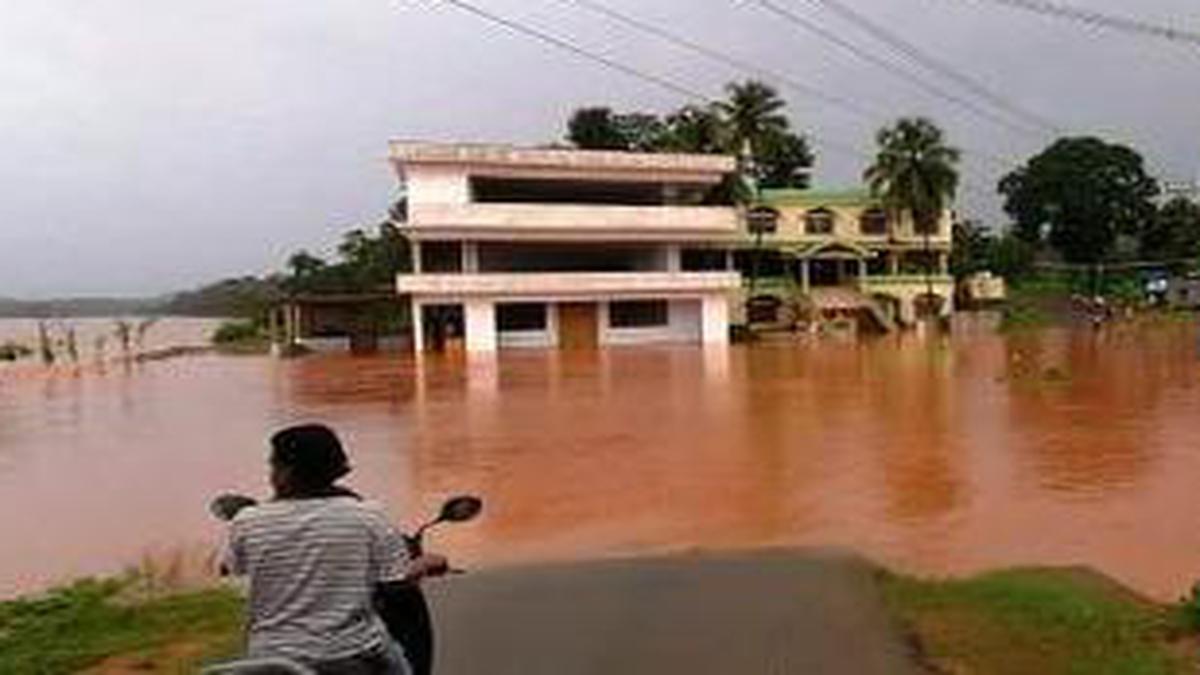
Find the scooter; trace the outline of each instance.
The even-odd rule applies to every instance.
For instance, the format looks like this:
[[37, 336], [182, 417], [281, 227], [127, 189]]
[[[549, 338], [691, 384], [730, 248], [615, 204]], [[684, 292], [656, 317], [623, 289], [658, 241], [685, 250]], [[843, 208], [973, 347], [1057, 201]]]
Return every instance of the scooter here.
[[[419, 581], [401, 579], [377, 584], [374, 593], [374, 605], [392, 637], [402, 646], [412, 675], [431, 675], [434, 651], [434, 633], [431, 615]], [[423, 524], [411, 535], [404, 535], [404, 541], [410, 558], [416, 558], [424, 554], [424, 537], [432, 528], [445, 523], [467, 522], [482, 513], [483, 501], [476, 496], [459, 496], [448, 500], [443, 504], [437, 517]], [[311, 671], [302, 666], [274, 660], [269, 663], [246, 660], [226, 664], [205, 671], [206, 675], [248, 675], [261, 672], [292, 673], [303, 675]], [[230, 521], [243, 509], [258, 504], [253, 498], [237, 494], [224, 494], [213, 499], [209, 506], [210, 512], [219, 520]], [[446, 569], [445, 573], [461, 573], [461, 569]]]

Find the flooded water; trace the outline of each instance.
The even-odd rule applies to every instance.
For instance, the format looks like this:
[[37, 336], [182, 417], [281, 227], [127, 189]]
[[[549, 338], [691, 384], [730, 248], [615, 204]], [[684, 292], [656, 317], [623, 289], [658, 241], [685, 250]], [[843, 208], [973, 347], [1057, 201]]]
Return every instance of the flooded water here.
[[1173, 598], [1200, 575], [1200, 358], [1195, 327], [1180, 325], [1000, 337], [984, 331], [961, 331], [949, 340], [887, 339], [860, 344], [760, 345], [714, 354], [691, 348], [648, 348], [592, 353], [505, 352], [497, 361], [322, 356], [282, 363], [265, 358], [194, 357], [109, 369], [101, 375], [0, 380], [0, 594], [28, 590], [80, 574], [111, 571], [162, 551], [206, 549], [220, 534], [205, 512], [206, 499], [219, 490], [265, 491], [265, 437], [289, 421], [325, 420], [344, 433], [356, 467], [352, 484], [383, 501], [406, 523], [454, 492], [479, 492], [489, 501], [484, 520], [437, 535], [437, 543], [466, 567], [699, 548], [800, 545], [849, 547], [897, 569], [938, 574], [1026, 564], [1090, 564], [1160, 599]]

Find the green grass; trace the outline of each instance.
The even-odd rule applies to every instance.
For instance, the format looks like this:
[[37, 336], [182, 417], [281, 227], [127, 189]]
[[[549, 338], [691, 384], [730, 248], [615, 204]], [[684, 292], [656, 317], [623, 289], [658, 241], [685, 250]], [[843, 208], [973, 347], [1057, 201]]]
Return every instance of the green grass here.
[[240, 646], [242, 599], [233, 589], [223, 588], [141, 597], [137, 581], [132, 577], [120, 580], [82, 581], [39, 597], [0, 602], [0, 672], [11, 675], [73, 673], [118, 655], [137, 664], [130, 667], [147, 672], [183, 672], [196, 663], [235, 654]]
[[1182, 650], [1171, 642], [1180, 624], [1177, 610], [1161, 607], [1137, 598], [1103, 578], [1074, 570], [1014, 570], [997, 572], [960, 580], [922, 580], [885, 574], [881, 582], [889, 608], [914, 637], [924, 657], [937, 672], [995, 675], [1022, 674], [1155, 675], [1187, 672]]

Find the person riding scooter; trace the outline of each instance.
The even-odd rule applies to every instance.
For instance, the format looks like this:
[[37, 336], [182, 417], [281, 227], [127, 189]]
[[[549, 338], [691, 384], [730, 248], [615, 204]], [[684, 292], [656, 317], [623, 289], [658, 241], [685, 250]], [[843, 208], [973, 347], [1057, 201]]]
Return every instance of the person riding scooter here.
[[232, 520], [222, 570], [249, 578], [248, 656], [256, 659], [284, 657], [307, 666], [320, 675], [398, 675], [406, 672], [402, 651], [389, 634], [373, 604], [374, 589], [381, 583], [402, 578], [412, 580], [446, 571], [446, 559], [435, 555], [409, 556], [404, 537], [390, 524], [384, 513], [336, 483], [351, 471], [347, 457], [334, 431], [322, 425], [303, 425], [282, 430], [271, 437], [270, 477], [275, 499], [240, 511]]

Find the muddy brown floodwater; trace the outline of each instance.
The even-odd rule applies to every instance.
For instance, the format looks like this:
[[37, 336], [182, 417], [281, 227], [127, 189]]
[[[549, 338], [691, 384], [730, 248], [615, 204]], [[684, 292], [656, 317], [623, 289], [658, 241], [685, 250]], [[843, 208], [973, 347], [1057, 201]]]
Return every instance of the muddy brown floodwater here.
[[0, 381], [0, 595], [31, 590], [82, 574], [109, 572], [170, 551], [205, 550], [220, 534], [205, 512], [206, 498], [222, 489], [264, 492], [265, 436], [285, 422], [325, 420], [345, 434], [356, 468], [353, 485], [385, 502], [398, 519], [409, 522], [451, 492], [478, 491], [489, 502], [485, 519], [438, 535], [437, 543], [466, 567], [701, 548], [801, 545], [849, 547], [901, 570], [940, 574], [1026, 564], [1090, 564], [1160, 599], [1174, 598], [1200, 574], [1200, 350], [1194, 326], [1178, 325], [1003, 337], [980, 330], [960, 330], [951, 340], [886, 339], [858, 344], [737, 347], [721, 355], [690, 348], [652, 348], [590, 353], [506, 352], [497, 360], [316, 357], [282, 363], [264, 358], [193, 357], [88, 375]]

